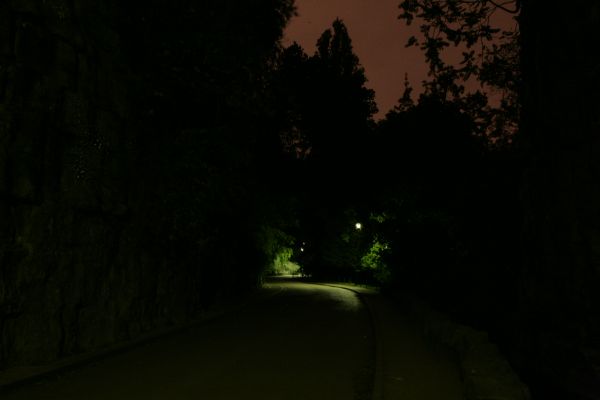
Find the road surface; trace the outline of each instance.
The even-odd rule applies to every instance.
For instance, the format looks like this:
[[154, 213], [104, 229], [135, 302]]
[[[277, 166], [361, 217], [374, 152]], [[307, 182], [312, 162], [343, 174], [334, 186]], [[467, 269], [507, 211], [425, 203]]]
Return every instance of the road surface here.
[[369, 314], [355, 293], [343, 289], [282, 280], [268, 284], [265, 289], [270, 295], [266, 299], [248, 305], [212, 321], [133, 349], [28, 387], [22, 387], [1, 395], [2, 400], [121, 400], [149, 399], [164, 400], [221, 399], [302, 400], [370, 399], [373, 388], [375, 356], [373, 331]]

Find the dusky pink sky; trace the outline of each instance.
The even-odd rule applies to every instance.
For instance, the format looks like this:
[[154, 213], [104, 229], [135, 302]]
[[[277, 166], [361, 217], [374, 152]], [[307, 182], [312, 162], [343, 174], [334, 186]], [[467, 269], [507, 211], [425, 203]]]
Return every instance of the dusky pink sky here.
[[[404, 78], [406, 73], [417, 96], [421, 91], [421, 82], [427, 78], [428, 69], [422, 52], [416, 47], [405, 48], [405, 44], [410, 36], [419, 34], [419, 25], [417, 20], [410, 26], [406, 26], [405, 22], [398, 19], [400, 0], [296, 0], [296, 4], [298, 16], [293, 17], [285, 31], [284, 45], [288, 45], [295, 41], [300, 44], [310, 56], [314, 53], [317, 40], [324, 30], [330, 28], [333, 21], [337, 18], [342, 19], [348, 28], [355, 52], [358, 56], [368, 79], [367, 86], [375, 91], [379, 111], [375, 118], [383, 118], [388, 111], [396, 105], [404, 90]], [[510, 16], [506, 15], [501, 18], [504, 26], [508, 26]]]
[[367, 86], [375, 91], [379, 112], [376, 118], [381, 118], [397, 103], [404, 90], [404, 77], [407, 72], [409, 79], [417, 91], [421, 81], [427, 77], [427, 70], [422, 53], [416, 48], [404, 48], [408, 38], [418, 32], [418, 25], [414, 24], [408, 27], [398, 19], [400, 0], [296, 0], [297, 16], [292, 19], [285, 32], [284, 44], [288, 45], [295, 41], [299, 43], [309, 55], [314, 54], [316, 41], [325, 29], [329, 28], [334, 20], [339, 17], [347, 26], [355, 52], [358, 56], [368, 79]]

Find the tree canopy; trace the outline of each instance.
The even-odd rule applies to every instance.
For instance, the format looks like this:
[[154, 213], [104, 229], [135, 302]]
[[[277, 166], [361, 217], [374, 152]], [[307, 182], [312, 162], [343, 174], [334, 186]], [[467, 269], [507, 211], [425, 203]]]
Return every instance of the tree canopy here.
[[[412, 36], [406, 46], [419, 46], [422, 51], [429, 66], [430, 80], [424, 82], [426, 96], [434, 96], [460, 104], [461, 109], [471, 115], [476, 123], [476, 133], [481, 136], [487, 138], [492, 145], [505, 145], [511, 143], [514, 135], [517, 131], [520, 112], [520, 104], [518, 97], [520, 90], [520, 51], [518, 17], [514, 17], [513, 27], [497, 28], [498, 13], [505, 13], [518, 16], [520, 9], [520, 0], [513, 0], [500, 3], [488, 0], [463, 1], [457, 0], [405, 0], [400, 5], [401, 13], [399, 18], [410, 24], [417, 19], [420, 23], [421, 38]], [[449, 62], [443, 52], [452, 46], [461, 50], [462, 58], [457, 62]]]

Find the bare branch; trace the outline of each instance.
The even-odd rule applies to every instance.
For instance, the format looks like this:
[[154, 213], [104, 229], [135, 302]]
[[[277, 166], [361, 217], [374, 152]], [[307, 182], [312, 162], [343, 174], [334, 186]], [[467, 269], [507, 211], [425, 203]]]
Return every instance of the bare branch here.
[[[518, 14], [520, 11], [520, 1], [512, 0], [501, 3], [497, 3], [493, 0], [488, 0], [491, 4], [500, 9], [511, 14]], [[505, 6], [512, 3], [516, 4], [515, 5], [515, 9], [512, 10], [506, 7]]]

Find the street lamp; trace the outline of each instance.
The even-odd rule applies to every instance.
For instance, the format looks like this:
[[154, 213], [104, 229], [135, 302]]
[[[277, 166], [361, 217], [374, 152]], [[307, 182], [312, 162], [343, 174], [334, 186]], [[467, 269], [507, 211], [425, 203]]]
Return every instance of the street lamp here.
[[362, 228], [362, 224], [358, 222], [355, 225], [355, 229], [357, 230], [361, 230]]

